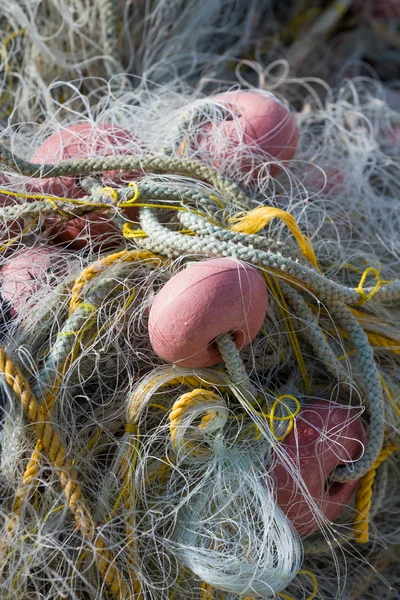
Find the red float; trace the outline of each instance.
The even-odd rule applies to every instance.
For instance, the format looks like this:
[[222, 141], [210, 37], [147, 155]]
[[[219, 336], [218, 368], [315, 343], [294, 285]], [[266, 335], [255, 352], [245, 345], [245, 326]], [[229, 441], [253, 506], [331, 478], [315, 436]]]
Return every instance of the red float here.
[[265, 284], [259, 272], [251, 266], [232, 259], [231, 258], [208, 260], [193, 264], [171, 278], [158, 294], [151, 308], [149, 320], [149, 335], [154, 351], [165, 360], [183, 367], [196, 368], [212, 366], [221, 362], [222, 358], [215, 343], [215, 339], [223, 333], [231, 333], [236, 345], [240, 349], [248, 345], [261, 329], [268, 306], [268, 296]]
[[[316, 505], [328, 521], [335, 521], [340, 515], [353, 497], [359, 482], [355, 481], [346, 483], [332, 482], [329, 477], [338, 466], [355, 462], [362, 456], [367, 441], [367, 437], [362, 423], [355, 410], [330, 402], [319, 402], [302, 409], [296, 420], [295, 428], [281, 443], [286, 453], [288, 461], [300, 472], [303, 483]], [[315, 512], [306, 499], [305, 493], [298, 485], [290, 470], [280, 460], [273, 471], [277, 487], [277, 502], [300, 534], [306, 535], [320, 529], [321, 523], [315, 516]]]
[[[56, 164], [62, 160], [104, 156], [136, 154], [143, 150], [137, 139], [127, 130], [108, 124], [98, 124], [85, 122], [75, 124], [52, 135], [38, 148], [32, 158], [32, 162], [40, 164], [47, 163]], [[116, 228], [107, 216], [98, 213], [92, 215], [88, 215], [67, 221], [56, 221], [50, 229], [49, 233], [55, 243], [67, 244], [70, 249], [78, 250], [83, 248], [89, 243], [95, 248], [110, 249], [117, 246], [119, 242]], [[88, 194], [81, 186], [81, 177], [58, 177], [40, 180], [32, 185], [31, 190], [58, 196], [72, 198], [80, 198]], [[124, 185], [138, 176], [138, 172], [126, 173], [119, 171], [109, 171], [102, 174], [102, 186], [117, 186]], [[138, 217], [138, 209], [132, 208], [124, 210], [125, 217], [135, 221]]]
[[70, 261], [69, 255], [54, 248], [38, 247], [23, 250], [15, 253], [12, 259], [2, 269], [0, 273], [0, 280], [2, 297], [9, 303], [11, 318], [18, 318], [22, 313], [27, 305], [35, 305], [35, 295], [46, 286], [52, 286], [57, 283], [58, 279], [67, 273]]
[[272, 161], [267, 170], [271, 176], [277, 176], [281, 170], [280, 162], [292, 160], [296, 152], [298, 139], [298, 129], [294, 118], [287, 108], [274, 98], [254, 91], [226, 92], [211, 98], [214, 102], [227, 108], [232, 113], [232, 117], [219, 123], [213, 123], [205, 124], [198, 133], [197, 144], [204, 153], [204, 158], [211, 160], [215, 167], [219, 168], [225, 164], [238, 166], [243, 174], [247, 174], [250, 170], [256, 177], [260, 167], [268, 161]]

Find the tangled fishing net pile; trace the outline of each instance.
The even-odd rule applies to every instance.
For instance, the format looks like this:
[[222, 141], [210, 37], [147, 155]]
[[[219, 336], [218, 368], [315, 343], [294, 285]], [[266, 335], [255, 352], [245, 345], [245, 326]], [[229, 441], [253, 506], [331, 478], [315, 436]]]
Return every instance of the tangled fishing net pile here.
[[394, 0], [375, 2], [274, 2], [270, 0], [7, 0], [0, 8], [1, 75], [0, 100], [1, 343], [0, 352], [0, 599], [140, 600], [280, 599], [399, 599], [400, 491], [398, 456], [400, 437], [400, 182], [399, 3]]

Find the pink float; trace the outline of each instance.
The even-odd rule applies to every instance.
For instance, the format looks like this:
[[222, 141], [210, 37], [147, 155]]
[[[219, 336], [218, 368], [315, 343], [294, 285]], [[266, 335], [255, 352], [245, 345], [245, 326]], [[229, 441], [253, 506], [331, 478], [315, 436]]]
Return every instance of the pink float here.
[[207, 367], [220, 363], [222, 359], [214, 340], [223, 333], [231, 333], [238, 349], [242, 349], [249, 344], [259, 331], [265, 318], [268, 305], [268, 297], [265, 283], [257, 270], [250, 266], [232, 259], [227, 258], [208, 260], [193, 264], [171, 278], [158, 294], [151, 308], [149, 320], [149, 336], [154, 351], [163, 359], [174, 364], [191, 368]]
[[[198, 145], [208, 153], [213, 160], [213, 164], [218, 168], [224, 163], [234, 162], [240, 165], [241, 171], [246, 173], [255, 167], [253, 175], [256, 175], [259, 167], [262, 163], [269, 160], [273, 161], [268, 168], [270, 175], [275, 177], [280, 171], [279, 162], [292, 160], [297, 149], [298, 135], [298, 129], [294, 118], [287, 108], [273, 98], [256, 92], [246, 91], [224, 93], [211, 98], [216, 103], [228, 108], [235, 117], [217, 124], [207, 124], [202, 127], [197, 139]], [[238, 147], [243, 147], [245, 153], [243, 157], [236, 157]]]
[[[136, 145], [136, 152], [141, 148], [137, 139], [127, 130], [108, 124], [77, 123], [50, 136], [36, 151], [31, 160], [35, 163], [57, 163], [64, 160], [92, 157], [135, 154], [135, 147], [131, 148], [134, 141]], [[65, 221], [56, 222], [49, 230], [54, 243], [67, 244], [70, 249], [78, 250], [86, 246], [90, 240], [95, 247], [100, 246], [104, 249], [110, 249], [119, 244], [116, 235], [117, 229], [108, 218], [98, 214]], [[80, 184], [80, 177], [61, 177], [41, 180], [32, 184], [31, 190], [59, 196], [66, 196], [70, 198], [80, 198], [87, 194]], [[127, 174], [119, 171], [109, 171], [102, 174], [102, 185], [107, 186], [120, 185], [137, 177], [138, 173], [131, 173]], [[131, 208], [124, 211], [128, 219], [135, 221], [138, 217], [138, 209]]]
[[32, 304], [32, 297], [45, 285], [53, 285], [57, 279], [67, 273], [70, 260], [67, 254], [51, 248], [38, 247], [23, 250], [15, 253], [13, 259], [4, 266], [0, 273], [0, 281], [2, 298], [9, 303], [11, 318], [18, 318], [28, 303]]
[[[288, 458], [300, 473], [304, 484], [319, 509], [328, 521], [333, 522], [339, 517], [354, 495], [359, 481], [344, 483], [330, 481], [329, 477], [338, 466], [358, 460], [363, 454], [367, 439], [364, 427], [355, 410], [335, 403], [317, 403], [302, 409], [296, 420], [296, 426], [282, 443]], [[302, 490], [299, 489], [293, 477], [283, 464], [279, 462], [274, 469], [274, 475], [277, 487], [277, 502], [301, 535], [308, 535], [320, 529], [320, 523], [315, 517], [314, 509], [309, 506]]]

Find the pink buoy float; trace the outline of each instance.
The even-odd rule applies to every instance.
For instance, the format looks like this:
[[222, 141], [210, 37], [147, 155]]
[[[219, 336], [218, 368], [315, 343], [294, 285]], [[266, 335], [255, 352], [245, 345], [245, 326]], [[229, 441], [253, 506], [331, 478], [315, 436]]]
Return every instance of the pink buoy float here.
[[[367, 436], [363, 425], [355, 410], [332, 402], [318, 402], [302, 409], [296, 420], [296, 426], [282, 442], [287, 458], [300, 473], [303, 483], [316, 505], [328, 521], [333, 522], [339, 517], [354, 495], [360, 480], [344, 483], [332, 482], [329, 477], [338, 466], [350, 464], [362, 457], [367, 441]], [[274, 468], [277, 491], [277, 501], [300, 535], [308, 535], [320, 529], [321, 524], [316, 517], [314, 509], [310, 506], [303, 492], [297, 485], [295, 479], [287, 467], [280, 462]]]
[[[224, 163], [230, 164], [234, 162], [238, 164], [242, 173], [246, 174], [250, 171], [256, 176], [260, 166], [267, 161], [272, 161], [268, 166], [268, 173], [274, 177], [282, 170], [279, 162], [292, 160], [295, 155], [298, 141], [298, 129], [294, 118], [288, 109], [275, 98], [253, 91], [224, 92], [210, 99], [214, 102], [227, 108], [233, 117], [216, 124], [207, 123], [200, 130], [197, 137], [197, 143], [201, 150], [205, 150], [205, 158], [210, 157], [213, 164], [216, 168], [220, 168]], [[242, 156], [237, 154], [243, 148]]]
[[[36, 151], [31, 160], [37, 164], [52, 163], [56, 164], [62, 160], [118, 155], [127, 155], [142, 152], [143, 149], [137, 138], [128, 131], [110, 124], [98, 124], [85, 122], [72, 125], [50, 136]], [[54, 220], [49, 231], [54, 243], [67, 244], [70, 249], [78, 250], [83, 248], [90, 242], [95, 248], [110, 249], [118, 245], [117, 229], [106, 216], [100, 213], [90, 214], [67, 221]], [[80, 198], [88, 194], [81, 185], [81, 177], [58, 177], [40, 180], [31, 184], [31, 191], [72, 198]], [[107, 186], [114, 186], [123, 184], [137, 177], [138, 172], [128, 173], [117, 171], [109, 171], [102, 174], [102, 185]], [[138, 209], [133, 207], [124, 210], [125, 217], [135, 221], [138, 217]]]
[[153, 349], [160, 357], [169, 362], [183, 367], [196, 368], [212, 366], [221, 362], [222, 358], [215, 343], [216, 338], [225, 333], [231, 333], [238, 350], [248, 345], [261, 329], [268, 306], [268, 295], [264, 281], [256, 269], [244, 263], [228, 258], [221, 258], [202, 261], [191, 265], [171, 278], [158, 293], [150, 310], [149, 323], [149, 335]]
[[54, 248], [38, 247], [23, 250], [16, 252], [12, 259], [0, 270], [0, 280], [2, 299], [8, 303], [10, 315], [14, 319], [20, 316], [27, 304], [33, 306], [35, 296], [43, 286], [52, 286], [57, 282], [58, 278], [63, 276], [68, 272], [70, 261], [69, 255]]

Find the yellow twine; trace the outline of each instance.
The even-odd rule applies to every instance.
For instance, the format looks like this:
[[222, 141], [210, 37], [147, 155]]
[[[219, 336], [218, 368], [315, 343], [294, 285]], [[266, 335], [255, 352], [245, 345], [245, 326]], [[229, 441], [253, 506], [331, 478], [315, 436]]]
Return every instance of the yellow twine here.
[[356, 493], [355, 506], [357, 512], [357, 516], [354, 523], [354, 533], [356, 542], [362, 544], [368, 543], [369, 539], [369, 516], [372, 500], [372, 490], [377, 470], [382, 463], [392, 454], [397, 451], [397, 446], [393, 445], [382, 448], [381, 452], [369, 472], [362, 478]]
[[250, 234], [254, 234], [264, 228], [272, 219], [277, 218], [281, 219], [289, 229], [295, 238], [303, 255], [320, 271], [311, 241], [301, 231], [296, 221], [292, 215], [284, 210], [273, 207], [259, 207], [247, 213], [236, 215], [230, 219], [237, 222], [231, 228], [232, 231]]
[[113, 202], [113, 203], [117, 203], [119, 200], [119, 194], [117, 190], [109, 186], [105, 186], [99, 190], [98, 194], [104, 193], [110, 196]]
[[[300, 413], [301, 407], [299, 400], [294, 396], [289, 394], [285, 394], [276, 399], [272, 405], [270, 413], [266, 413], [265, 415], [269, 420], [271, 432], [276, 441], [281, 441], [287, 437], [292, 430], [294, 425], [294, 421], [295, 417]], [[282, 435], [278, 437], [275, 432], [275, 421], [290, 421], [286, 430]], [[275, 412], [279, 404], [283, 404], [288, 413], [286, 416], [280, 417], [276, 416]], [[289, 399], [295, 402], [296, 408], [293, 413], [284, 401], [285, 399]]]
[[[362, 276], [359, 284], [356, 290], [360, 295], [361, 297], [358, 305], [362, 305], [372, 299], [374, 295], [378, 292], [382, 284], [382, 280], [381, 279], [380, 274], [376, 268], [372, 267], [368, 267], [364, 272]], [[373, 289], [367, 294], [365, 292], [363, 288], [365, 282], [367, 277], [370, 273], [374, 274], [376, 278], [376, 283]]]
[[0, 247], [0, 252], [2, 252], [8, 248], [9, 246], [13, 244], [20, 239], [27, 233], [33, 229], [37, 224], [39, 219], [35, 218], [29, 225], [22, 230], [22, 232], [1, 246]]
[[125, 204], [129, 204], [130, 205], [136, 203], [137, 199], [138, 200], [140, 192], [139, 191], [139, 187], [137, 183], [135, 182], [129, 182], [128, 185], [128, 187], [133, 187], [135, 190], [134, 196], [130, 199], [125, 201]]
[[137, 428], [136, 424], [130, 423], [126, 423], [125, 427], [125, 431], [128, 433], [132, 434], [136, 434], [137, 432]]
[[312, 394], [312, 388], [311, 384], [300, 347], [299, 341], [295, 329], [292, 318], [290, 316], [289, 310], [283, 294], [278, 282], [278, 279], [274, 276], [270, 276], [264, 270], [263, 274], [268, 286], [274, 295], [276, 299], [279, 311], [280, 312], [286, 328], [299, 368], [300, 372], [302, 376], [305, 388], [308, 394]]
[[214, 588], [209, 584], [205, 582], [203, 582], [201, 586], [202, 593], [201, 594], [201, 600], [209, 600], [214, 598]]
[[86, 285], [106, 269], [119, 261], [128, 263], [130, 262], [150, 260], [160, 262], [165, 262], [165, 259], [156, 255], [151, 252], [135, 250], [129, 251], [125, 250], [107, 256], [100, 260], [93, 263], [84, 269], [75, 281], [74, 285], [71, 292], [71, 297], [69, 309], [70, 316], [82, 302], [81, 297], [81, 293]]
[[[318, 581], [315, 575], [311, 572], [307, 570], [299, 570], [297, 574], [298, 575], [303, 575], [308, 576], [311, 580], [313, 584], [313, 590], [310, 595], [309, 594], [305, 600], [314, 600], [318, 592]], [[286, 594], [282, 592], [281, 592], [277, 595], [284, 600], [294, 600], [293, 597]]]
[[138, 229], [134, 229], [135, 226], [131, 223], [130, 222], [126, 222], [123, 227], [122, 230], [122, 234], [125, 238], [129, 239], [142, 238], [148, 237], [144, 230]]
[[224, 204], [223, 203], [219, 198], [214, 195], [210, 195], [209, 198], [213, 201], [222, 209], [224, 208]]

